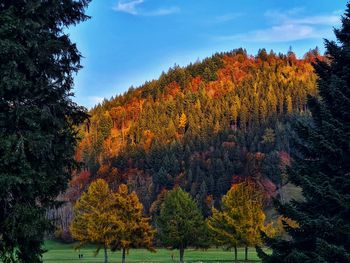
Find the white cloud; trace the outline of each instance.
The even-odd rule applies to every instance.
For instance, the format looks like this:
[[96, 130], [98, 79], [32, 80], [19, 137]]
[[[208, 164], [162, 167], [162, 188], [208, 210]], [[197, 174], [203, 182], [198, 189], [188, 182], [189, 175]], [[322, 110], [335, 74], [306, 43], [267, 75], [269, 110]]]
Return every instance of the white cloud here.
[[153, 10], [145, 10], [140, 8], [140, 6], [146, 1], [144, 0], [121, 0], [123, 1], [119, 1], [113, 9], [118, 12], [121, 12], [130, 14], [136, 16], [163, 16], [172, 14], [176, 13], [180, 11], [179, 7], [174, 6], [172, 7], [166, 7]]
[[283, 25], [275, 26], [266, 29], [253, 31], [247, 33], [239, 34], [228, 36], [222, 36], [217, 38], [217, 40], [238, 40], [250, 42], [263, 42], [268, 43], [293, 41], [305, 39], [314, 39], [327, 37], [329, 34], [329, 30], [323, 30], [325, 29], [319, 30], [314, 28], [310, 26], [294, 24], [287, 24]]
[[144, 16], [161, 16], [168, 15], [176, 13], [177, 13], [181, 10], [177, 7], [169, 7], [167, 8], [162, 8], [152, 11], [143, 13]]
[[219, 36], [214, 39], [221, 41], [228, 40], [238, 40], [250, 42], [283, 42], [300, 40], [305, 39], [318, 39], [330, 37], [332, 34], [332, 26], [337, 26], [340, 22], [340, 18], [333, 13], [329, 15], [309, 16], [300, 16], [300, 13], [304, 10], [301, 8], [295, 8], [286, 12], [282, 12], [274, 10], [265, 13], [265, 17], [268, 19], [267, 22], [272, 24], [270, 27], [238, 34], [225, 36]]
[[89, 102], [89, 104], [96, 105], [102, 102], [104, 99], [103, 97], [95, 96], [88, 96], [87, 98]]
[[240, 17], [244, 14], [240, 13], [227, 13], [229, 14], [225, 14], [220, 16], [215, 17], [214, 21], [212, 22], [218, 23], [222, 23], [226, 22], [231, 21]]
[[340, 23], [340, 16], [333, 13], [329, 15], [309, 16], [299, 17], [292, 17], [300, 13], [296, 11], [294, 12], [289, 11], [284, 13], [274, 10], [270, 11], [267, 11], [264, 16], [274, 23], [291, 24], [313, 25], [335, 25], [339, 23]]
[[134, 15], [137, 15], [138, 13], [137, 9], [136, 9], [138, 5], [142, 4], [145, 1], [143, 0], [132, 0], [130, 1], [119, 1], [115, 7], [113, 9], [116, 11], [122, 12]]
[[290, 23], [299, 24], [318, 25], [335, 25], [339, 23], [340, 21], [340, 17], [338, 16], [333, 15], [329, 16], [315, 16], [304, 18], [297, 19], [293, 19], [289, 21]]

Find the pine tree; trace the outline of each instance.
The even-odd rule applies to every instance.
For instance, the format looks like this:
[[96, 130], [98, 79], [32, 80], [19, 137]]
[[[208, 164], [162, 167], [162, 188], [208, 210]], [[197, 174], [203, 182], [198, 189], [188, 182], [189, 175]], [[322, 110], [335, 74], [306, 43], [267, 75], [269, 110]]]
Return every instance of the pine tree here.
[[0, 260], [7, 262], [41, 262], [42, 246], [45, 231], [50, 230], [51, 225], [45, 218], [46, 208], [53, 205], [55, 197], [66, 188], [72, 170], [77, 167], [74, 157], [77, 135], [75, 127], [87, 117], [85, 110], [74, 103], [71, 98], [73, 85], [73, 76], [80, 68], [80, 55], [75, 44], [69, 39], [66, 28], [88, 19], [84, 11], [90, 0], [19, 1], [1, 0], [0, 8], [0, 151]]
[[181, 188], [177, 187], [171, 191], [166, 193], [164, 201], [161, 205], [160, 213], [156, 221], [159, 228], [159, 237], [163, 245], [180, 250], [180, 262], [184, 263], [184, 251], [189, 246], [200, 247], [207, 246], [207, 240], [205, 224], [203, 217], [195, 202], [188, 193], [184, 192]]
[[278, 210], [283, 216], [296, 221], [299, 226], [298, 228], [284, 227], [290, 236], [291, 240], [277, 239], [266, 239], [273, 251], [271, 256], [259, 251], [264, 262], [350, 262], [350, 200], [349, 195], [350, 179], [350, 67], [350, 3], [348, 3], [346, 11], [342, 19], [342, 29], [336, 29], [335, 33], [338, 43], [333, 41], [326, 41], [326, 51], [329, 61], [317, 61], [316, 70], [319, 77], [318, 83], [319, 97], [309, 97], [308, 106], [312, 114], [312, 123], [299, 122], [296, 126], [297, 137], [296, 142], [298, 153], [294, 155], [294, 159], [289, 174], [291, 182], [302, 188], [304, 201], [293, 201], [288, 204], [278, 204]]

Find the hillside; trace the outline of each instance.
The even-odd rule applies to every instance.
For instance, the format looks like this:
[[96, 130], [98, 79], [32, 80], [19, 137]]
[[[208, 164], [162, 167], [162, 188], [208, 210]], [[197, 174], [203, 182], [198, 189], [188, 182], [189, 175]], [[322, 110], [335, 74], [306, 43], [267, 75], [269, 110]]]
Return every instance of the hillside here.
[[85, 163], [85, 169], [73, 177], [67, 195], [70, 200], [75, 200], [91, 180], [98, 177], [104, 178], [114, 187], [122, 182], [126, 183], [137, 192], [147, 213], [161, 191], [179, 185], [189, 192], [195, 197], [206, 215], [210, 206], [226, 192], [234, 181], [247, 176], [255, 178], [265, 190], [267, 197], [276, 194], [283, 184], [284, 168], [289, 161], [290, 145], [290, 121], [297, 116], [307, 116], [306, 101], [308, 94], [316, 95], [316, 76], [311, 64], [319, 55], [317, 50], [310, 51], [302, 59], [298, 59], [293, 52], [282, 54], [268, 53], [263, 49], [255, 56], [250, 56], [242, 48], [228, 53], [220, 53], [204, 60], [184, 67], [175, 66], [155, 80], [150, 81], [137, 88], [130, 88], [128, 92], [105, 101], [90, 111], [91, 118], [81, 130], [82, 141], [77, 152], [77, 158]]

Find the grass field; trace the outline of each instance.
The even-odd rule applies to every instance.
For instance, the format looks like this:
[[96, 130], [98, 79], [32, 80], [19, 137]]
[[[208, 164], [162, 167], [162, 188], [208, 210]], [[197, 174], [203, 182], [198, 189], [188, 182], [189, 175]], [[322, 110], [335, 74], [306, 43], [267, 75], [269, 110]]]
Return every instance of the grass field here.
[[[77, 262], [81, 262], [98, 263], [103, 262], [103, 251], [101, 250], [99, 254], [95, 258], [94, 254], [95, 248], [92, 246], [88, 246], [80, 249], [80, 253], [84, 255], [83, 260], [78, 258], [79, 251], [75, 250], [75, 244], [64, 244], [52, 241], [46, 241], [45, 247], [48, 251], [44, 255], [44, 263], [57, 263], [62, 262], [66, 263]], [[178, 252], [177, 250], [157, 249], [156, 254], [143, 249], [132, 249], [126, 257], [127, 262], [179, 262]], [[232, 262], [234, 256], [232, 251], [227, 251], [220, 249], [216, 249], [212, 248], [205, 251], [199, 250], [189, 249], [185, 251], [185, 262]], [[109, 262], [121, 262], [121, 252], [108, 252]], [[249, 251], [249, 258], [250, 262], [260, 262], [253, 247]], [[244, 249], [239, 249], [239, 259], [244, 260]], [[174, 260], [170, 259], [172, 254], [174, 255]]]

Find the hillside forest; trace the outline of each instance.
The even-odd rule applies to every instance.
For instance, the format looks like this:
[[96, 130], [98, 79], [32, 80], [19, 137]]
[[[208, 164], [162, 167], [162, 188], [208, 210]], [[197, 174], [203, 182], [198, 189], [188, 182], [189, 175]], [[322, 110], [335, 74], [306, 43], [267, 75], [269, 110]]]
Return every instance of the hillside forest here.
[[70, 239], [69, 226], [72, 219], [72, 206], [88, 187], [90, 183], [98, 178], [104, 179], [112, 189], [116, 189], [122, 184], [126, 184], [130, 190], [135, 191], [142, 204], [146, 215], [152, 215], [158, 197], [163, 192], [179, 186], [191, 195], [196, 201], [205, 217], [210, 215], [212, 207], [217, 207], [223, 195], [230, 189], [232, 184], [240, 182], [246, 179], [253, 180], [264, 194], [264, 208], [272, 207], [271, 198], [275, 197], [283, 202], [289, 198], [282, 189], [288, 184], [285, 167], [290, 163], [292, 127], [294, 118], [307, 121], [310, 116], [306, 105], [308, 95], [317, 96], [316, 82], [317, 78], [312, 64], [317, 60], [327, 60], [315, 48], [305, 54], [303, 58], [298, 58], [291, 50], [286, 54], [278, 54], [261, 49], [256, 56], [249, 55], [244, 49], [238, 49], [225, 53], [218, 53], [209, 58], [196, 62], [185, 67], [175, 65], [157, 79], [145, 83], [137, 88], [131, 87], [126, 93], [105, 100], [89, 111], [90, 118], [79, 129], [80, 141], [75, 158], [83, 164], [83, 168], [73, 174], [68, 190], [59, 196], [60, 200], [68, 201], [66, 205], [48, 213], [57, 220], [58, 230], [56, 234], [59, 238]]

